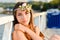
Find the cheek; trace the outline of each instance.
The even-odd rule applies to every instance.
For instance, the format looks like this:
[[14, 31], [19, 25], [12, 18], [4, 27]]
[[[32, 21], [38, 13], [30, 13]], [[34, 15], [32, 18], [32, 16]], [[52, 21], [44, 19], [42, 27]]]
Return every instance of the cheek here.
[[30, 16], [31, 18], [30, 14], [28, 15], [27, 16], [27, 20], [30, 21]]
[[21, 22], [21, 20], [18, 16], [16, 17], [18, 22]]

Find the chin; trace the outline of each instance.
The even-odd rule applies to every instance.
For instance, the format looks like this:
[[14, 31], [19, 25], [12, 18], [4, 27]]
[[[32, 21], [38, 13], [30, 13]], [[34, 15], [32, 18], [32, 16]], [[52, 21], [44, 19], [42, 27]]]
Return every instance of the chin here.
[[30, 22], [22, 22], [20, 23], [27, 26], [29, 23]]
[[24, 25], [29, 25], [25, 23]]
[[29, 23], [25, 23], [23, 24], [27, 26], [28, 24]]

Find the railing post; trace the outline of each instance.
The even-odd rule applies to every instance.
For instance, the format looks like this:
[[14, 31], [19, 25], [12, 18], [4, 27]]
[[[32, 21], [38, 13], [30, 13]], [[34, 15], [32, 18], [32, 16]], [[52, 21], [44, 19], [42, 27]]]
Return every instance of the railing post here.
[[9, 22], [5, 24], [4, 33], [3, 31], [3, 36], [2, 40], [11, 40], [11, 35], [13, 23], [11, 22]]
[[40, 31], [41, 31], [45, 30], [46, 26], [46, 12], [44, 12], [44, 14], [39, 16], [39, 25]]

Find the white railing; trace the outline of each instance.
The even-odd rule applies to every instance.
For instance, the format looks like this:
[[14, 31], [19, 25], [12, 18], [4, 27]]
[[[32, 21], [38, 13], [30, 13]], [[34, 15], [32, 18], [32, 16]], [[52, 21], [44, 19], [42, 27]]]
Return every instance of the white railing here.
[[[12, 15], [8, 16], [9, 15], [2, 15], [4, 16], [0, 16], [0, 25], [1, 25], [5, 24], [4, 31], [2, 36], [2, 40], [11, 40], [11, 36], [12, 28], [13, 24], [12, 26], [13, 23], [12, 22], [14, 19]], [[0, 13], [0, 15], [1, 15], [1, 14]]]
[[[14, 19], [12, 15], [7, 15], [9, 16], [0, 16], [0, 25], [6, 24], [5, 25], [3, 35], [2, 40], [11, 40], [11, 34], [13, 25], [13, 21]], [[39, 24], [38, 24], [41, 31], [43, 31], [45, 29], [46, 25], [46, 12], [41, 12], [43, 13], [37, 13], [33, 14], [33, 15], [34, 18], [38, 17], [38, 19], [39, 21], [38, 20]]]
[[37, 17], [38, 18], [37, 23], [38, 21], [37, 25], [40, 29], [40, 31], [43, 31], [46, 27], [46, 17], [47, 13], [45, 12], [40, 12], [42, 13], [38, 13], [34, 14], [35, 21]]

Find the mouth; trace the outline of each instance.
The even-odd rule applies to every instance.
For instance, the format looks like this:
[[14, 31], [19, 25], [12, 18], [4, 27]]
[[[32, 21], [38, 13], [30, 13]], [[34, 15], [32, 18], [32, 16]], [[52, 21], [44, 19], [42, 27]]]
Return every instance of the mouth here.
[[26, 21], [22, 21], [22, 24], [26, 26], [28, 25], [28, 22]]
[[21, 21], [25, 23], [28, 21]]

